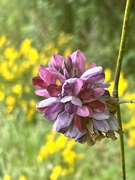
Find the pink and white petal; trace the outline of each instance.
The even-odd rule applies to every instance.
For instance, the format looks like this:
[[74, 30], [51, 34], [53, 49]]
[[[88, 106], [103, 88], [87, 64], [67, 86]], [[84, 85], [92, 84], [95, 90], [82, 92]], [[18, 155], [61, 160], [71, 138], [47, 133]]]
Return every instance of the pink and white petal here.
[[57, 69], [61, 68], [64, 60], [63, 56], [62, 56], [58, 54], [53, 54], [51, 61], [47, 64], [49, 64], [49, 68], [53, 69]]
[[99, 74], [103, 72], [103, 70], [101, 66], [96, 66], [96, 67], [89, 69], [84, 72], [81, 77], [82, 79], [86, 79], [91, 77], [97, 74]]
[[47, 108], [45, 112], [45, 117], [49, 120], [53, 121], [57, 118], [58, 114], [62, 111], [62, 107], [61, 103], [58, 103], [54, 105]]
[[94, 88], [93, 90], [95, 98], [95, 99], [99, 99], [105, 92], [105, 89], [101, 88]]
[[40, 90], [36, 90], [35, 93], [35, 94], [39, 96], [48, 97], [46, 98], [50, 97], [50, 96], [47, 90], [45, 89], [41, 90], [40, 88]]
[[74, 52], [70, 55], [70, 56], [72, 60], [73, 68], [77, 69], [78, 70], [78, 74], [80, 77], [85, 70], [86, 58], [83, 53], [79, 50], [78, 50]]
[[81, 107], [77, 107], [76, 114], [83, 117], [88, 117], [90, 114], [89, 108], [87, 106], [83, 106]]
[[93, 68], [97, 66], [96, 63], [91, 63], [89, 67], [87, 68], [89, 69]]
[[107, 109], [106, 107], [104, 111], [104, 112], [99, 113], [95, 112], [93, 114], [93, 118], [97, 120], [105, 120], [110, 118], [110, 115], [108, 110]]
[[60, 99], [56, 97], [50, 97], [50, 98], [40, 101], [36, 106], [37, 108], [41, 108], [45, 107], [52, 106], [55, 104], [60, 102]]
[[69, 127], [73, 119], [74, 115], [75, 114], [70, 115], [70, 114], [64, 111], [58, 115], [56, 120], [53, 126], [53, 130], [57, 132], [64, 128]]
[[62, 103], [64, 103], [68, 102], [72, 100], [72, 96], [64, 96], [61, 100]]
[[73, 95], [71, 100], [72, 104], [73, 104], [77, 106], [80, 106], [81, 108], [82, 104], [82, 101], [78, 98], [74, 96]]
[[75, 83], [73, 91], [73, 95], [76, 96], [78, 95], [83, 85], [83, 80], [81, 79], [77, 79]]
[[39, 70], [39, 74], [42, 80], [48, 85], [52, 84], [56, 84], [56, 80], [58, 80], [62, 83], [66, 82], [65, 81], [65, 77], [60, 73], [56, 71], [52, 70], [51, 70], [48, 68], [46, 68], [42, 65], [40, 65]]

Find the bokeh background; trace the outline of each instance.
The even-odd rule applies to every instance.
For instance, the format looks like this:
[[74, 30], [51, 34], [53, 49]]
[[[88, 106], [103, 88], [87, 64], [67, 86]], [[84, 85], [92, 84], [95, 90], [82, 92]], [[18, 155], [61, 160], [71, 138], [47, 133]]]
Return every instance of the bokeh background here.
[[[100, 180], [116, 180], [120, 178], [121, 171], [119, 153], [119, 139], [115, 141], [108, 139], [102, 140], [93, 147], [89, 147], [85, 144], [81, 145], [73, 141], [51, 131], [52, 124], [45, 120], [42, 114], [36, 108], [36, 103], [42, 99], [38, 97], [34, 94], [34, 88], [31, 81], [33, 77], [38, 75], [38, 68], [39, 64], [47, 65], [51, 58], [52, 54], [57, 53], [65, 57], [69, 55], [74, 51], [78, 49], [84, 52], [88, 63], [95, 62], [99, 65], [102, 65], [105, 71], [107, 81], [111, 82], [110, 92], [112, 91], [114, 75], [121, 33], [125, 5], [126, 1], [108, 0], [54, 0], [20, 0], [12, 0], [12, 2], [8, 0], [1, 0], [0, 3], [0, 180], [69, 180], [73, 179], [80, 180]], [[119, 89], [120, 99], [135, 99], [135, 73], [134, 69], [135, 65], [135, 0], [132, 4], [128, 35], [123, 63]], [[121, 105], [123, 126], [124, 130], [127, 179], [131, 180], [135, 180], [135, 105], [131, 104]]]

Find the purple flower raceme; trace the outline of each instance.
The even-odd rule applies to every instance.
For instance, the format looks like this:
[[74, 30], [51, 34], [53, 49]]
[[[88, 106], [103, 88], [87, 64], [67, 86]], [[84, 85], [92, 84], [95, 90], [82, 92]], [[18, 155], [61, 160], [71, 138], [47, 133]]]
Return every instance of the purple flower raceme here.
[[113, 140], [116, 139], [114, 131], [120, 133], [120, 128], [117, 120], [115, 116], [117, 99], [111, 97], [107, 89], [110, 85], [104, 81], [105, 77], [102, 66], [97, 66], [94, 62], [86, 69], [86, 59], [83, 53], [78, 49], [65, 59], [61, 56], [57, 54], [53, 54], [52, 58], [47, 67], [40, 65], [39, 70], [39, 77], [33, 77], [33, 85], [38, 88], [35, 92], [38, 96], [42, 96], [46, 98], [37, 104], [37, 108], [43, 113], [46, 119], [53, 122], [53, 130], [59, 132], [63, 133], [65, 136], [73, 138], [78, 142], [83, 143], [88, 142], [86, 143], [90, 145], [94, 145], [97, 140], [100, 140], [105, 137], [109, 137]]

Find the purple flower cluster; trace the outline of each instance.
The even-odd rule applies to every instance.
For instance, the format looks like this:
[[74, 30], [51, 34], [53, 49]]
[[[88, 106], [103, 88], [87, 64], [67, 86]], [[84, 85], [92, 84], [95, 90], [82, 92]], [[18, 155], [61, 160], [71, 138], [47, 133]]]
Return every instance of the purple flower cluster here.
[[37, 104], [37, 108], [43, 113], [46, 119], [53, 122], [53, 130], [59, 132], [63, 133], [65, 136], [73, 138], [78, 142], [82, 143], [86, 142], [90, 145], [94, 145], [97, 140], [100, 140], [105, 137], [109, 137], [113, 140], [116, 139], [114, 131], [119, 132], [120, 128], [117, 120], [115, 116], [116, 108], [115, 109], [116, 99], [112, 98], [109, 93], [107, 89], [110, 85], [104, 81], [105, 75], [101, 66], [97, 66], [94, 62], [86, 69], [86, 58], [83, 53], [78, 49], [65, 59], [61, 56], [57, 54], [53, 54], [52, 58], [47, 67], [40, 65], [39, 70], [39, 77], [33, 77], [33, 85], [38, 89], [34, 92], [39, 96], [43, 96], [45, 99], [41, 101]]

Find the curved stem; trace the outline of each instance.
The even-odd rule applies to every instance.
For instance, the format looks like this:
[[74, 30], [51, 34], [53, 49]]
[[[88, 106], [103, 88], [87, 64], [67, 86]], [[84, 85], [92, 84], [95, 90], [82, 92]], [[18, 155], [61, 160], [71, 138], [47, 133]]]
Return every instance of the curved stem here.
[[[130, 13], [131, 5], [131, 1], [133, 0], [127, 0], [126, 5], [125, 12], [124, 16], [123, 25], [122, 31], [120, 44], [119, 49], [118, 57], [117, 59], [116, 70], [114, 79], [113, 96], [115, 98], [119, 98], [118, 89], [120, 75], [122, 64], [122, 62], [124, 54], [125, 45], [127, 34], [128, 25]], [[120, 134], [120, 139], [121, 159], [122, 176], [122, 179], [125, 180], [126, 180], [126, 176], [125, 163], [125, 159], [124, 144], [124, 140], [123, 133]], [[117, 107], [118, 111], [117, 110], [117, 115], [121, 130], [122, 130], [122, 125], [121, 116], [120, 107], [118, 103]]]
[[122, 100], [117, 103], [119, 104], [130, 103], [135, 104], [135, 99], [129, 99], [131, 100], [126, 99], [128, 100]]

